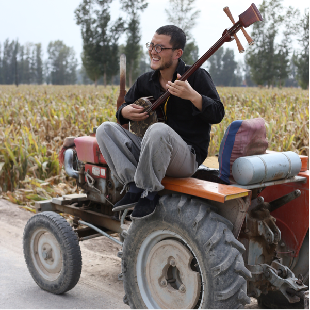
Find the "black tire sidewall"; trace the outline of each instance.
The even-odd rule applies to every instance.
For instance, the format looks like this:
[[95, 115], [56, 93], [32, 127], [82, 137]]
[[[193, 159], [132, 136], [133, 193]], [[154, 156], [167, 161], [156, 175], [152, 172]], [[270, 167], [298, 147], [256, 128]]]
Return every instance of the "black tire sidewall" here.
[[[181, 236], [185, 242], [189, 243], [190, 240], [192, 240], [190, 235], [184, 230], [179, 227], [175, 224], [171, 223], [163, 222], [159, 219], [151, 219], [153, 220], [146, 224], [147, 230], [142, 227], [138, 230], [134, 231], [135, 240], [134, 243], [135, 246], [130, 246], [131, 241], [128, 235], [128, 243], [126, 238], [126, 243], [128, 246], [127, 250], [124, 245], [123, 251], [127, 254], [123, 255], [122, 268], [123, 273], [127, 273], [125, 279], [131, 278], [134, 279], [134, 285], [131, 280], [129, 284], [124, 279], [124, 286], [126, 286], [126, 294], [132, 296], [135, 300], [134, 304], [130, 305], [133, 308], [147, 308], [140, 294], [137, 277], [136, 262], [132, 257], [137, 257], [142, 244], [145, 238], [152, 233], [161, 230], [167, 230], [177, 234]], [[197, 244], [193, 242], [190, 242], [192, 252], [194, 253], [197, 259], [203, 275], [207, 275], [207, 269], [208, 263], [204, 259], [200, 250]], [[203, 279], [205, 283], [204, 288], [205, 292], [208, 289], [207, 286], [211, 282], [207, 279]], [[204, 300], [204, 303], [208, 303], [211, 301]], [[204, 299], [208, 296], [208, 294], [204, 294]], [[138, 243], [135, 242], [138, 240]]]
[[[38, 214], [31, 218], [26, 225], [24, 232], [24, 238], [23, 243], [25, 260], [29, 271], [36, 283], [44, 290], [57, 294], [61, 294], [73, 288], [76, 284], [78, 282], [81, 271], [81, 267], [82, 263], [80, 250], [77, 237], [68, 222], [61, 216], [53, 212], [45, 212]], [[60, 247], [62, 259], [62, 264], [61, 271], [57, 279], [53, 281], [50, 281], [43, 278], [37, 270], [32, 258], [31, 251], [31, 239], [34, 233], [40, 229], [45, 230], [53, 235], [57, 241]]]
[[[155, 231], [163, 230], [167, 230], [177, 234], [187, 243], [193, 255], [197, 258], [204, 285], [204, 291], [202, 303], [200, 305], [201, 308], [230, 308], [239, 306], [238, 293], [228, 300], [220, 301], [216, 301], [213, 296], [216, 291], [224, 290], [225, 282], [234, 281], [238, 276], [234, 270], [234, 267], [230, 268], [229, 273], [220, 279], [220, 283], [209, 270], [217, 265], [216, 253], [220, 254], [224, 247], [225, 253], [231, 252], [231, 246], [226, 243], [223, 236], [220, 243], [221, 249], [214, 250], [211, 254], [206, 252], [205, 246], [210, 238], [218, 227], [218, 221], [213, 218], [218, 218], [221, 222], [219, 227], [223, 227], [222, 234], [228, 233], [233, 237], [232, 233], [223, 222], [228, 222], [224, 218], [222, 222], [219, 215], [215, 214], [207, 204], [196, 199], [192, 199], [188, 198], [188, 206], [182, 209], [181, 214], [177, 206], [178, 202], [183, 195], [172, 195], [172, 197], [162, 198], [153, 215], [147, 218], [134, 220], [129, 229], [123, 245], [122, 268], [126, 298], [131, 308], [146, 308], [138, 286], [136, 265], [138, 253], [145, 238]], [[197, 225], [193, 225], [197, 216], [204, 208], [208, 210], [202, 220]], [[245, 278], [243, 287], [246, 293], [246, 281]]]

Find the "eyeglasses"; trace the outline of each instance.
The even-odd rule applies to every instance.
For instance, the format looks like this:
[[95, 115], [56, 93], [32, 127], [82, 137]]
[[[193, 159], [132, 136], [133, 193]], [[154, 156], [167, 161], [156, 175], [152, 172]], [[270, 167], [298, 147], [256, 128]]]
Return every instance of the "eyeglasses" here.
[[153, 43], [146, 43], [146, 46], [150, 52], [151, 51], [153, 50], [153, 47], [157, 53], [159, 53], [163, 50], [170, 49], [175, 50], [175, 48], [167, 48], [163, 47], [159, 44], [154, 45]]

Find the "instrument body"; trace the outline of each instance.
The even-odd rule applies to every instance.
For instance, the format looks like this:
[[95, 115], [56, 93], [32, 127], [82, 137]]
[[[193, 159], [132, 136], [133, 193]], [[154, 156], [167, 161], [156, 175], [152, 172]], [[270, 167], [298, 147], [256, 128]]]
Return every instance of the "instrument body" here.
[[[161, 107], [158, 107], [155, 111], [151, 110], [149, 113], [149, 117], [146, 119], [142, 121], [136, 122], [138, 121], [131, 121], [130, 131], [134, 133], [136, 135], [140, 137], [143, 137], [148, 127], [155, 123], [159, 122], [163, 122], [165, 121], [165, 117]], [[140, 99], [136, 100], [134, 104], [138, 105], [145, 108], [145, 109], [149, 109], [155, 101], [153, 97], [151, 96], [149, 97], [141, 97]]]

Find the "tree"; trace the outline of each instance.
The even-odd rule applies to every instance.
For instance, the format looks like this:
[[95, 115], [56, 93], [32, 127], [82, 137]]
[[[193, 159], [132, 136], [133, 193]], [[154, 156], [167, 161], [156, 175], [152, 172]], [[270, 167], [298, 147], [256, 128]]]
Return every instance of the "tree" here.
[[[294, 19], [298, 11], [293, 9], [290, 6], [285, 12], [280, 0], [272, 0], [268, 1], [264, 0], [259, 8], [264, 20], [265, 21], [256, 23], [253, 26], [252, 38], [253, 38], [256, 44], [250, 47], [246, 56], [246, 62], [250, 67], [252, 80], [259, 85], [268, 85], [268, 87], [276, 85], [282, 86], [289, 73], [289, 56], [291, 44], [291, 37], [294, 31], [294, 29], [289, 25], [293, 24]], [[283, 38], [281, 42], [277, 43], [280, 36], [280, 29], [284, 29], [282, 36]]]
[[199, 52], [198, 45], [195, 44], [195, 40], [192, 36], [191, 31], [195, 26], [197, 24], [197, 20], [200, 14], [200, 10], [195, 10], [193, 6], [196, 0], [169, 0], [170, 8], [165, 10], [168, 16], [168, 21], [175, 25], [179, 27], [185, 32], [187, 39], [187, 43], [184, 50], [182, 57], [186, 64], [192, 65], [196, 61], [198, 60], [198, 54]]
[[251, 71], [250, 67], [246, 62], [245, 60], [243, 64], [242, 68], [243, 66], [244, 77], [246, 85], [252, 87], [250, 86], [255, 86], [255, 84], [252, 79], [251, 75]]
[[14, 80], [14, 62], [15, 58], [14, 51], [14, 40], [10, 43], [8, 38], [4, 43], [3, 50], [2, 67], [3, 79], [3, 83], [6, 84], [13, 84]]
[[119, 39], [125, 28], [125, 26], [124, 22], [120, 17], [112, 26], [110, 29], [110, 39], [109, 54], [109, 58], [107, 61], [107, 75], [111, 82], [111, 86], [113, 83], [113, 81], [119, 70], [119, 47], [118, 43]]
[[220, 47], [217, 52], [210, 57], [208, 61], [210, 65], [209, 72], [215, 84], [219, 86], [240, 86], [242, 77], [240, 71], [238, 76], [237, 74], [238, 64], [234, 58], [234, 50], [227, 48], [226, 50], [222, 47]]
[[30, 43], [26, 43], [25, 46], [25, 56], [23, 66], [23, 79], [22, 83], [26, 84], [30, 84], [31, 82], [30, 62], [31, 47], [33, 45]]
[[109, 6], [112, 0], [84, 0], [75, 11], [76, 22], [81, 28], [81, 33], [83, 41], [83, 52], [81, 56], [84, 67], [90, 79], [93, 80], [96, 86], [99, 78], [103, 75], [104, 79], [104, 85], [106, 85], [108, 75], [112, 80], [118, 71], [118, 61], [117, 57], [118, 51], [118, 40], [124, 28], [124, 24], [121, 18], [111, 25], [110, 24], [110, 19]]
[[305, 10], [303, 17], [298, 24], [298, 30], [299, 28], [298, 35], [299, 36], [298, 40], [300, 44], [302, 49], [294, 58], [294, 64], [296, 65], [297, 69], [297, 76], [299, 84], [303, 89], [305, 89], [309, 88], [309, 11]]
[[19, 56], [18, 69], [19, 83], [22, 84], [24, 80], [24, 73], [23, 69], [24, 63], [24, 46], [22, 45], [20, 45], [19, 50]]
[[127, 64], [127, 68], [126, 72], [129, 84], [130, 88], [139, 73], [140, 39], [141, 41], [140, 28], [140, 20], [139, 12], [143, 11], [147, 8], [148, 4], [145, 0], [121, 0], [122, 8], [127, 14], [127, 25], [126, 30], [127, 39], [125, 47], [126, 60]]
[[296, 57], [296, 53], [294, 50], [293, 54], [290, 59], [289, 68], [289, 73], [288, 77], [285, 82], [284, 86], [287, 87], [298, 87], [297, 74], [297, 67], [295, 63]]
[[40, 85], [43, 83], [43, 69], [42, 54], [42, 50], [41, 43], [37, 43], [39, 44], [36, 44], [36, 82], [39, 86]]
[[67, 47], [62, 41], [58, 40], [48, 44], [47, 50], [50, 69], [51, 80], [52, 84], [57, 85], [62, 85], [75, 84], [76, 80], [76, 73], [77, 61], [75, 57], [75, 53], [72, 47]]
[[36, 50], [35, 50], [32, 45], [32, 48], [30, 62], [30, 83], [32, 84], [36, 83], [37, 78], [36, 61]]

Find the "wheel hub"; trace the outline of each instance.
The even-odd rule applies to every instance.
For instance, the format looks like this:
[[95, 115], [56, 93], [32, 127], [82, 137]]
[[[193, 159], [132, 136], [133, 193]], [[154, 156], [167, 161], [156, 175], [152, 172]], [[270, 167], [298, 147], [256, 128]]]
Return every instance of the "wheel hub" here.
[[37, 270], [41, 275], [44, 278], [50, 281], [53, 281], [57, 279], [61, 271], [62, 267], [62, 256], [59, 244], [55, 237], [45, 229], [38, 229], [34, 234], [31, 239], [31, 249], [32, 259]]
[[197, 304], [200, 294], [201, 281], [199, 273], [191, 269], [191, 264], [193, 256], [184, 244], [172, 239], [166, 239], [157, 243], [151, 250], [146, 263], [146, 278], [150, 293], [160, 308], [192, 308]]

